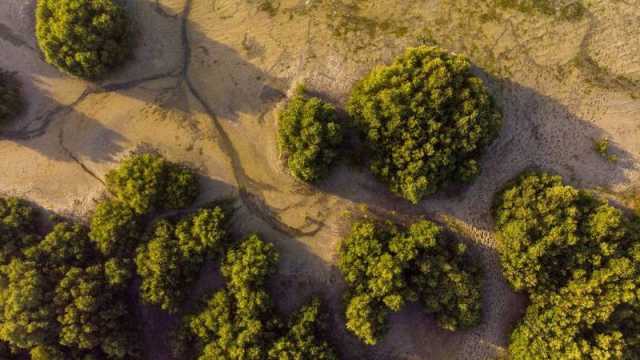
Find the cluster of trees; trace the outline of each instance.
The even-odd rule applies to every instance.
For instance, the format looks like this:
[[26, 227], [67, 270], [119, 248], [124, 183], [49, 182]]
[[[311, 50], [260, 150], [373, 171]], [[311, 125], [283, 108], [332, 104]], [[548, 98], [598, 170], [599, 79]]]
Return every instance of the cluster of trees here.
[[640, 226], [637, 218], [626, 218], [621, 211], [596, 198], [590, 193], [565, 185], [560, 177], [544, 173], [525, 173], [498, 195], [495, 207], [496, 224], [504, 275], [514, 289], [528, 292], [532, 301], [524, 318], [513, 332], [509, 349], [515, 359], [546, 358], [551, 359], [632, 359], [640, 357], [640, 254]]
[[478, 159], [482, 152], [496, 137], [501, 126], [501, 114], [480, 78], [472, 74], [469, 61], [464, 56], [448, 53], [436, 47], [421, 46], [408, 49], [390, 65], [376, 68], [356, 85], [349, 100], [347, 110], [361, 130], [368, 146], [371, 171], [389, 185], [391, 190], [413, 203], [417, 203], [425, 196], [433, 193], [449, 182], [468, 182], [480, 172]]
[[[463, 56], [449, 53], [437, 47], [422, 46], [408, 49], [390, 65], [377, 67], [354, 86], [347, 107], [349, 115], [360, 130], [367, 148], [371, 171], [390, 186], [391, 191], [416, 204], [425, 196], [431, 194], [450, 182], [469, 182], [480, 172], [478, 160], [484, 149], [497, 137], [502, 121], [502, 115], [480, 78], [473, 75], [469, 61]], [[279, 148], [288, 158], [288, 167], [294, 176], [305, 181], [314, 181], [326, 175], [337, 154], [337, 148], [342, 138], [340, 125], [336, 122], [335, 109], [316, 98], [305, 98], [302, 91], [298, 91], [281, 113], [279, 119]]]
[[[144, 234], [145, 223], [158, 214], [158, 210], [183, 207], [191, 204], [199, 190], [195, 174], [192, 170], [168, 161], [157, 155], [132, 155], [108, 174], [108, 191], [115, 196], [100, 202], [91, 218], [89, 226], [56, 218], [49, 231], [41, 232], [46, 226], [39, 220], [37, 211], [24, 201], [14, 198], [0, 199], [0, 342], [0, 349], [8, 358], [12, 354], [29, 353], [32, 359], [131, 359], [140, 357], [138, 334], [127, 293], [135, 272], [143, 279], [139, 294], [143, 300], [173, 311], [178, 306], [185, 288], [190, 286], [200, 266], [210, 254], [218, 252], [224, 237], [224, 214], [220, 208], [203, 209], [179, 221], [175, 227], [166, 220], [159, 221], [150, 237]], [[166, 239], [161, 237], [158, 228], [164, 226], [171, 230]]]
[[63, 221], [57, 222], [45, 236], [39, 235], [37, 213], [31, 206], [19, 199], [0, 199], [0, 239], [2, 243], [2, 260], [0, 264], [0, 337], [7, 353], [30, 353], [32, 359], [117, 359], [136, 358], [138, 353], [135, 324], [131, 321], [132, 314], [126, 300], [127, 278], [120, 275], [124, 270], [121, 263], [104, 259], [88, 237], [88, 229], [84, 225]]
[[19, 84], [12, 74], [0, 69], [0, 125], [2, 125], [16, 117], [23, 108], [24, 104], [20, 92]]
[[433, 314], [443, 328], [453, 330], [474, 326], [479, 322], [481, 308], [479, 271], [465, 256], [466, 249], [463, 243], [450, 241], [443, 236], [441, 228], [431, 222], [425, 220], [414, 223], [406, 230], [390, 223], [381, 223], [370, 220], [354, 223], [351, 233], [340, 245], [338, 265], [349, 288], [346, 298], [347, 306], [346, 312], [347, 328], [367, 344], [374, 345], [385, 334], [387, 314], [400, 310], [405, 303], [419, 301], [427, 313]]
[[276, 271], [279, 256], [273, 245], [263, 241], [256, 235], [252, 235], [228, 251], [221, 267], [221, 271], [226, 281], [225, 288], [216, 292], [199, 312], [185, 318], [184, 327], [179, 337], [178, 358], [255, 360], [310, 359], [330, 360], [337, 359], [336, 353], [323, 337], [323, 321], [320, 300], [314, 299], [286, 321], [282, 321], [275, 311], [271, 298], [265, 289], [265, 280]]
[[125, 10], [115, 0], [38, 0], [36, 12], [36, 36], [38, 44], [44, 55], [46, 61], [63, 71], [79, 77], [90, 79], [97, 79], [105, 75], [108, 71], [121, 64], [126, 60], [130, 52], [129, 25]]
[[309, 182], [314, 182], [326, 176], [337, 155], [337, 148], [342, 141], [342, 130], [336, 119], [336, 112], [333, 106], [323, 102], [319, 98], [305, 96], [303, 88], [299, 88], [296, 94], [287, 104], [279, 116], [278, 141], [281, 153], [287, 157], [287, 163], [292, 175], [301, 180]]

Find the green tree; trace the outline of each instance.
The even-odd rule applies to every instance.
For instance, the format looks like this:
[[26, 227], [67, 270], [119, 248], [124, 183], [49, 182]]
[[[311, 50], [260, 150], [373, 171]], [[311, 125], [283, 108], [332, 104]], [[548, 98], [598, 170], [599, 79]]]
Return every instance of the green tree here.
[[315, 359], [336, 359], [335, 353], [322, 336], [322, 323], [319, 300], [314, 300], [294, 315], [288, 324], [283, 323], [276, 314], [269, 295], [264, 289], [267, 278], [274, 273], [277, 265], [278, 255], [273, 245], [264, 242], [256, 235], [252, 235], [235, 247], [228, 251], [222, 266], [222, 273], [226, 281], [225, 288], [216, 292], [201, 311], [185, 318], [185, 329], [182, 338], [187, 344], [184, 348], [192, 351], [190, 355], [180, 354], [180, 358], [196, 358], [202, 360], [210, 360]]
[[2, 125], [13, 119], [21, 112], [24, 107], [24, 102], [20, 93], [20, 87], [18, 82], [13, 75], [1, 69], [0, 70], [0, 125]]
[[89, 237], [96, 245], [99, 251], [105, 256], [131, 257], [138, 243], [141, 236], [138, 226], [138, 220], [136, 215], [132, 209], [126, 204], [122, 202], [114, 200], [105, 200], [98, 204], [91, 218]]
[[135, 345], [136, 341], [135, 336], [129, 325], [129, 313], [125, 301], [126, 295], [121, 288], [111, 286], [107, 280], [103, 266], [99, 265], [83, 268], [70, 268], [56, 287], [53, 300], [58, 312], [59, 334], [59, 343], [64, 346], [75, 349], [89, 351], [98, 349], [110, 359], [124, 359], [136, 354]]
[[73, 75], [89, 79], [95, 79], [103, 77], [111, 70], [125, 61], [130, 54], [129, 23], [124, 9], [116, 2], [112, 0], [38, 0], [36, 14], [36, 37], [40, 48], [44, 54], [45, 60], [59, 69]]
[[0, 198], [0, 264], [6, 264], [13, 258], [21, 255], [23, 249], [32, 245], [38, 242], [39, 238], [36, 233], [37, 216], [34, 208], [32, 207], [23, 200], [16, 198]]
[[563, 184], [561, 177], [543, 173], [525, 173], [498, 195], [495, 209], [496, 227], [504, 275], [515, 289], [536, 293], [547, 291], [555, 291], [561, 287], [569, 280], [579, 275], [584, 276], [611, 258], [625, 251], [631, 238], [629, 232], [629, 224], [620, 211], [596, 199], [588, 193]]
[[136, 259], [137, 271], [142, 280], [140, 291], [141, 298], [147, 303], [159, 305], [163, 309], [173, 313], [177, 311], [189, 288], [197, 278], [201, 267], [208, 258], [220, 253], [224, 244], [225, 232], [224, 214], [220, 208], [201, 210], [193, 216], [188, 217], [182, 220], [175, 226], [166, 220], [159, 221], [154, 227], [150, 240], [139, 248]]
[[496, 226], [504, 275], [515, 289], [528, 291], [532, 302], [524, 318], [512, 333], [509, 351], [514, 359], [544, 358], [549, 359], [633, 359], [640, 356], [640, 262], [639, 220], [626, 218], [621, 211], [596, 198], [591, 194], [563, 184], [561, 177], [541, 173], [524, 173], [497, 195], [495, 207]]
[[150, 154], [132, 155], [123, 161], [119, 167], [109, 172], [106, 177], [108, 190], [120, 201], [128, 205], [138, 214], [144, 214], [165, 209], [178, 209], [186, 207], [192, 204], [199, 194], [199, 185], [196, 175], [191, 169], [168, 161], [159, 155]]
[[321, 301], [315, 297], [309, 304], [305, 306], [296, 313], [289, 322], [286, 334], [275, 341], [268, 353], [268, 358], [273, 360], [302, 359], [327, 360], [337, 360], [338, 357], [332, 347], [323, 338], [324, 327], [326, 319], [322, 319]]
[[434, 315], [442, 327], [451, 330], [471, 327], [478, 323], [480, 315], [480, 287], [478, 270], [466, 260], [464, 244], [450, 242], [441, 235], [441, 228], [428, 221], [420, 221], [403, 230], [390, 223], [381, 224], [370, 220], [354, 223], [351, 233], [343, 240], [339, 252], [338, 266], [349, 288], [347, 296], [346, 327], [367, 344], [374, 346], [385, 332], [387, 315], [391, 312], [399, 311], [406, 302], [421, 301], [426, 312]]
[[283, 110], [279, 115], [278, 127], [278, 142], [281, 153], [286, 156], [289, 169], [294, 176], [302, 181], [313, 182], [326, 176], [337, 155], [337, 148], [342, 141], [342, 131], [340, 126], [336, 121], [336, 113], [334, 107], [314, 97], [307, 98], [301, 88], [292, 99], [288, 102]]
[[348, 112], [360, 127], [368, 145], [370, 153], [370, 167], [374, 174], [387, 183], [392, 191], [413, 203], [419, 202], [424, 196], [434, 193], [443, 186], [453, 181], [468, 182], [480, 172], [478, 159], [482, 152], [496, 137], [501, 126], [502, 116], [481, 80], [472, 74], [469, 61], [461, 55], [450, 54], [436, 47], [421, 46], [408, 49], [390, 65], [376, 68], [356, 85], [348, 102]]

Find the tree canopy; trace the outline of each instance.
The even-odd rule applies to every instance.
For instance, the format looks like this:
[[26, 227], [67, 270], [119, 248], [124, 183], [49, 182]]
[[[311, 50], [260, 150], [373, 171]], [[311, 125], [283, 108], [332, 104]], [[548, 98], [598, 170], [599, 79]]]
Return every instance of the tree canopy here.
[[355, 223], [348, 237], [344, 239], [340, 247], [338, 265], [348, 286], [346, 316], [348, 329], [367, 344], [374, 345], [385, 334], [387, 314], [400, 310], [406, 302], [420, 301], [425, 311], [435, 316], [439, 324], [445, 329], [452, 330], [474, 326], [480, 321], [480, 286], [478, 269], [465, 258], [466, 250], [464, 244], [448, 241], [441, 233], [441, 228], [431, 222], [425, 220], [412, 224], [406, 231], [391, 223], [380, 223], [370, 220]]
[[480, 78], [472, 74], [469, 61], [461, 55], [448, 53], [436, 47], [421, 46], [408, 49], [390, 65], [377, 67], [356, 85], [348, 102], [348, 112], [359, 126], [368, 145], [370, 156], [370, 170], [387, 183], [392, 191], [413, 203], [419, 202], [424, 196], [434, 193], [443, 186], [453, 181], [468, 182], [480, 172], [478, 159], [482, 152], [496, 137], [501, 126], [502, 116]]
[[335, 352], [323, 338], [321, 309], [319, 300], [313, 300], [299, 311], [286, 324], [277, 316], [269, 295], [264, 289], [266, 279], [275, 272], [278, 259], [278, 254], [272, 244], [265, 243], [256, 235], [252, 235], [235, 247], [228, 251], [221, 269], [226, 282], [225, 288], [215, 293], [201, 311], [186, 318], [183, 341], [190, 344], [182, 347], [191, 353], [190, 358], [218, 360], [309, 359], [337, 359]]
[[137, 271], [142, 280], [140, 287], [140, 296], [146, 303], [159, 305], [162, 309], [175, 313], [187, 294], [189, 288], [196, 279], [201, 267], [205, 261], [222, 251], [226, 234], [224, 227], [224, 214], [220, 207], [212, 209], [204, 209], [199, 211], [194, 215], [181, 220], [175, 225], [166, 220], [161, 220], [154, 225], [151, 236], [148, 241], [139, 247], [136, 258]]
[[504, 189], [497, 197], [495, 207], [496, 228], [498, 236], [503, 270], [506, 278], [515, 289], [528, 292], [532, 302], [524, 317], [511, 336], [510, 352], [515, 359], [544, 358], [555, 359], [631, 359], [640, 356], [640, 268], [640, 241], [638, 220], [627, 218], [621, 211], [598, 199], [590, 193], [565, 185], [560, 177], [544, 173], [525, 173]]
[[0, 70], [0, 125], [2, 125], [16, 117], [24, 107], [24, 103], [21, 96], [19, 84], [13, 75], [1, 69]]
[[159, 155], [151, 154], [131, 155], [123, 161], [119, 167], [109, 172], [106, 177], [107, 187], [116, 199], [126, 204], [138, 214], [143, 214], [166, 209], [178, 209], [186, 207], [193, 203], [199, 194], [199, 188], [198, 179], [192, 169], [169, 161]]
[[115, 0], [38, 0], [36, 14], [36, 36], [38, 44], [44, 55], [46, 61], [63, 71], [79, 77], [90, 79], [97, 79], [103, 77], [111, 70], [125, 61], [130, 54], [129, 23], [124, 9]]
[[117, 263], [106, 263], [88, 238], [88, 229], [81, 225], [68, 222], [57, 223], [46, 236], [40, 237], [33, 226], [25, 223], [34, 211], [24, 203], [10, 199], [3, 199], [0, 203], [13, 210], [4, 212], [3, 223], [13, 224], [12, 230], [14, 235], [17, 228], [28, 236], [29, 241], [21, 242], [7, 254], [6, 260], [0, 269], [0, 339], [14, 350], [31, 353], [32, 359], [84, 359], [88, 356], [109, 359], [129, 359], [137, 356], [135, 331], [130, 321], [131, 315], [125, 293], [126, 283], [113, 276], [117, 270]]
[[327, 175], [330, 167], [337, 156], [337, 148], [342, 141], [342, 130], [336, 119], [336, 113], [334, 107], [314, 97], [306, 97], [302, 88], [291, 98], [279, 116], [278, 127], [278, 142], [280, 150], [286, 157], [289, 169], [296, 178], [304, 181], [311, 182], [321, 179]]

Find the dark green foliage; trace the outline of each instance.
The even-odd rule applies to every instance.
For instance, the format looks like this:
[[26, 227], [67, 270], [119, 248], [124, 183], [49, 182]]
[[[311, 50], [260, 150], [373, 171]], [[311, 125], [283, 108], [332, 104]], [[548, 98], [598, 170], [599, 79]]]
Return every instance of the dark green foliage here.
[[482, 152], [496, 137], [501, 125], [501, 114], [481, 80], [471, 73], [469, 60], [460, 55], [450, 54], [436, 47], [422, 46], [408, 49], [390, 65], [376, 68], [356, 85], [349, 100], [348, 111], [362, 130], [368, 144], [371, 157], [370, 169], [390, 186], [392, 191], [415, 203], [452, 181], [469, 182], [480, 172], [478, 159]]
[[36, 12], [36, 35], [39, 47], [43, 52], [46, 61], [63, 71], [82, 78], [96, 79], [104, 76], [110, 70], [124, 62], [130, 53], [129, 26], [125, 10], [113, 0], [38, 0]]
[[130, 276], [126, 267], [126, 259], [103, 259], [88, 237], [88, 229], [81, 225], [68, 222], [61, 222], [54, 225], [47, 235], [41, 238], [35, 231], [35, 213], [27, 204], [15, 199], [0, 199], [0, 221], [3, 235], [22, 235], [30, 240], [15, 242], [10, 251], [4, 253], [5, 257], [0, 269], [0, 341], [6, 342], [7, 346], [18, 352], [29, 352], [32, 359], [52, 360], [83, 359], [132, 359], [137, 356], [135, 333], [129, 323], [131, 316], [126, 300], [126, 289]]
[[125, 203], [113, 200], [105, 200], [98, 204], [91, 219], [91, 229], [89, 233], [89, 238], [93, 241], [100, 252], [105, 256], [130, 257], [136, 247], [140, 237], [136, 215], [132, 209]]
[[14, 76], [0, 69], [0, 126], [15, 118], [22, 110], [24, 106], [24, 103], [20, 93], [20, 89], [18, 81], [14, 77]]
[[37, 221], [35, 210], [24, 201], [16, 198], [0, 198], [0, 264], [6, 264], [24, 248], [32, 245], [38, 241], [37, 236], [34, 235], [36, 230], [35, 226]]
[[327, 342], [322, 340], [322, 325], [325, 321], [322, 317], [321, 302], [317, 299], [313, 299], [310, 304], [305, 306], [289, 321], [287, 333], [275, 341], [268, 353], [268, 358], [274, 360], [299, 359], [330, 360], [337, 360], [338, 358], [335, 352]]
[[275, 272], [278, 255], [273, 245], [264, 242], [256, 235], [252, 235], [235, 248], [228, 251], [222, 267], [222, 273], [227, 283], [226, 288], [219, 291], [210, 299], [203, 310], [197, 314], [187, 317], [185, 321], [185, 336], [189, 345], [184, 347], [192, 351], [191, 357], [181, 354], [182, 358], [195, 358], [203, 360], [213, 360], [314, 359], [336, 359], [334, 352], [321, 336], [320, 304], [316, 299], [292, 318], [288, 326], [282, 323], [276, 315], [269, 296], [264, 289], [266, 278]]
[[290, 100], [279, 116], [278, 140], [280, 151], [286, 156], [289, 169], [296, 178], [304, 181], [311, 182], [321, 179], [327, 175], [331, 166], [337, 155], [337, 148], [342, 141], [342, 131], [340, 126], [336, 121], [336, 112], [332, 106], [315, 97], [309, 98], [305, 97], [303, 90], [299, 90], [297, 94]]
[[191, 169], [169, 162], [159, 155], [148, 154], [134, 155], [124, 160], [120, 166], [107, 174], [106, 180], [109, 191], [120, 201], [128, 205], [138, 214], [144, 214], [165, 209], [178, 209], [186, 207], [192, 204], [199, 194], [199, 187], [197, 177]]
[[121, 359], [134, 355], [135, 334], [127, 326], [129, 314], [125, 300], [126, 295], [121, 288], [113, 287], [108, 281], [103, 266], [95, 265], [84, 268], [71, 268], [60, 281], [56, 288], [53, 300], [58, 313], [59, 332], [58, 336], [60, 345], [83, 351], [89, 351], [100, 349], [108, 358]]
[[136, 259], [137, 271], [142, 280], [140, 291], [141, 298], [147, 303], [159, 305], [162, 309], [172, 312], [177, 311], [179, 306], [188, 292], [190, 286], [196, 279], [200, 269], [206, 259], [221, 252], [225, 235], [224, 224], [224, 214], [220, 208], [201, 210], [193, 216], [182, 220], [175, 226], [165, 219], [155, 224], [149, 241], [140, 247]]
[[420, 221], [410, 226], [408, 230], [404, 231], [389, 223], [382, 225], [369, 220], [354, 224], [351, 233], [341, 244], [338, 265], [349, 288], [347, 296], [346, 325], [348, 329], [368, 344], [373, 345], [382, 337], [386, 326], [387, 315], [393, 311], [399, 311], [406, 302], [419, 301], [423, 304], [425, 311], [435, 316], [441, 326], [449, 330], [471, 327], [478, 323], [480, 315], [480, 294], [479, 275], [477, 269], [466, 261], [464, 244], [448, 242], [441, 234], [441, 228], [428, 221]]
[[563, 184], [560, 177], [547, 174], [524, 174], [513, 185], [506, 188], [498, 197], [496, 208], [496, 221], [503, 269], [503, 273], [515, 289], [535, 293], [555, 291], [580, 274], [587, 277], [590, 272], [606, 263], [608, 259], [615, 258], [626, 251], [630, 239], [627, 223], [620, 211], [595, 199], [588, 193]]
[[528, 291], [532, 301], [523, 320], [513, 332], [509, 349], [514, 359], [634, 359], [640, 357], [640, 244], [637, 221], [625, 218], [621, 211], [595, 198], [589, 193], [564, 185], [560, 177], [542, 173], [525, 173], [498, 195], [495, 209], [496, 223], [504, 274], [515, 289]]

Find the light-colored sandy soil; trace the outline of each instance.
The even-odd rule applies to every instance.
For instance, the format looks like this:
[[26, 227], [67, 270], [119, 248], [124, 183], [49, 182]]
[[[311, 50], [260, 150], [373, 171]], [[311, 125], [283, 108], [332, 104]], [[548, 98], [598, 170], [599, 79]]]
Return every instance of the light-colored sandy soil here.
[[[22, 196], [52, 210], [80, 218], [87, 216], [104, 190], [103, 178], [130, 150], [154, 149], [173, 160], [186, 162], [199, 169], [204, 191], [197, 203], [230, 196], [238, 198], [233, 230], [240, 235], [256, 231], [277, 244], [282, 256], [280, 273], [272, 283], [274, 297], [283, 311], [290, 311], [315, 292], [328, 298], [333, 313], [332, 336], [348, 359], [484, 359], [503, 355], [511, 328], [523, 311], [524, 297], [512, 293], [500, 275], [490, 210], [493, 195], [503, 184], [524, 169], [535, 167], [558, 172], [574, 185], [598, 189], [613, 199], [639, 184], [640, 168], [640, 1], [590, 0], [586, 17], [578, 22], [500, 11], [493, 13], [484, 2], [471, 0], [303, 0], [274, 0], [272, 11], [261, 11], [258, 0], [128, 0], [126, 4], [135, 21], [137, 46], [133, 60], [107, 80], [94, 85], [60, 73], [40, 60], [33, 34], [33, 0], [5, 0], [0, 2], [0, 67], [17, 73], [29, 104], [28, 111], [2, 133], [0, 140], [0, 194]], [[477, 72], [486, 79], [506, 116], [503, 130], [482, 161], [482, 174], [472, 185], [424, 200], [414, 207], [390, 194], [365, 171], [343, 164], [325, 181], [314, 188], [297, 183], [283, 171], [275, 146], [276, 113], [293, 86], [300, 82], [340, 107], [354, 82], [376, 64], [389, 61], [406, 46], [418, 44], [418, 37], [469, 56], [478, 66]], [[338, 241], [348, 228], [350, 215], [362, 214], [365, 204], [369, 212], [402, 220], [425, 216], [449, 225], [451, 230], [471, 244], [474, 257], [484, 268], [484, 316], [480, 327], [455, 334], [441, 330], [414, 305], [391, 317], [389, 334], [379, 346], [367, 349], [344, 331], [341, 304], [343, 286], [334, 265]], [[168, 359], [166, 319], [147, 308], [142, 315], [147, 330], [146, 345], [150, 359]], [[609, 137], [619, 161], [613, 164], [599, 157], [592, 149], [594, 139]], [[217, 278], [213, 265], [204, 270], [199, 290], [210, 288]]]

